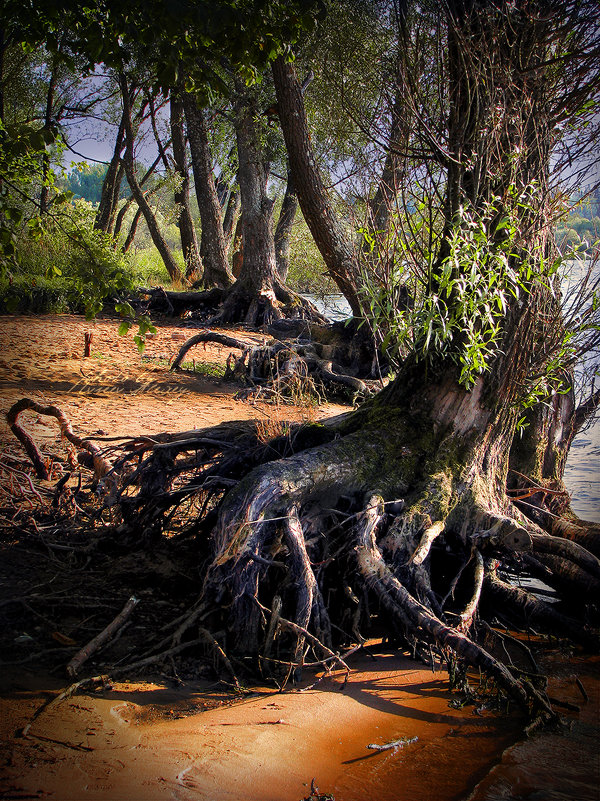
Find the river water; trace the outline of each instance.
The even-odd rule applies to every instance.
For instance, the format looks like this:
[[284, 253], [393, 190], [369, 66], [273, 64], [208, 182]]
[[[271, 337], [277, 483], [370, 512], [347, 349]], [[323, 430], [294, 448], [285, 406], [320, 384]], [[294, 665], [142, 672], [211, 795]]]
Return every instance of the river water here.
[[[584, 519], [600, 523], [600, 417], [591, 426], [574, 439], [568, 459], [564, 479], [566, 487], [571, 494], [571, 504], [573, 511]], [[344, 319], [350, 315], [350, 308], [343, 295], [331, 295], [323, 297], [312, 295], [306, 295], [317, 307], [324, 314], [332, 321]]]

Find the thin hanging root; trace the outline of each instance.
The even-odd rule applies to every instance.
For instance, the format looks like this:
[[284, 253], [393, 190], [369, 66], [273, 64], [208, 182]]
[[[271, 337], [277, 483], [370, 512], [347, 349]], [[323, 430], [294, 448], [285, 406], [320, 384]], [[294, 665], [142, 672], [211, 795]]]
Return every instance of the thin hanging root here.
[[198, 631], [199, 637], [205, 640], [213, 649], [231, 676], [235, 687], [238, 692], [242, 692], [242, 688], [230, 661], [222, 647], [212, 634], [206, 629], [199, 626]]
[[140, 600], [132, 596], [128, 600], [123, 608], [117, 616], [97, 635], [71, 659], [66, 668], [68, 675], [74, 678], [81, 667], [102, 645], [112, 638], [117, 631], [123, 626]]
[[[320, 648], [326, 655], [326, 659], [319, 661], [306, 664], [312, 666], [325, 665], [330, 661], [337, 662], [346, 672], [344, 687], [350, 672], [350, 668], [344, 660], [339, 654], [334, 652], [320, 640], [305, 628], [278, 615], [277, 620], [277, 625], [288, 629], [297, 635], [302, 637], [314, 647]], [[254, 601], [261, 610], [268, 615], [272, 615], [272, 612], [255, 598]], [[302, 663], [290, 663], [295, 667], [303, 667]], [[352, 653], [363, 645], [359, 645], [354, 649], [350, 649], [349, 653]]]
[[[369, 499], [363, 518], [355, 528], [356, 551], [359, 570], [368, 588], [376, 593], [385, 609], [402, 623], [408, 620], [412, 630], [442, 648], [447, 648], [455, 652], [465, 663], [481, 668], [496, 680], [497, 684], [511, 696], [524, 709], [529, 711], [529, 702], [533, 698], [521, 681], [516, 680], [504, 666], [481, 647], [467, 638], [463, 633], [444, 624], [404, 588], [392, 573], [375, 541], [374, 532], [380, 517], [380, 498], [374, 496]], [[544, 713], [553, 714], [550, 705], [543, 703]], [[536, 698], [536, 704], [541, 702]]]
[[110, 464], [104, 459], [99, 448], [87, 439], [80, 437], [74, 433], [70, 422], [62, 410], [54, 405], [44, 406], [29, 398], [23, 398], [14, 404], [6, 414], [8, 424], [15, 435], [21, 443], [31, 459], [36, 471], [37, 477], [46, 481], [49, 477], [49, 473], [40, 453], [32, 438], [22, 428], [18, 422], [19, 415], [26, 410], [32, 410], [41, 415], [52, 416], [56, 418], [60, 427], [61, 433], [69, 442], [87, 451], [91, 456], [96, 477], [101, 478], [110, 471]]
[[460, 629], [465, 632], [469, 629], [478, 606], [484, 579], [484, 562], [480, 552], [474, 548], [475, 570], [475, 576], [473, 593], [471, 598], [461, 614], [460, 615]]
[[[329, 619], [307, 551], [303, 532], [297, 510], [294, 506], [286, 519], [284, 529], [284, 540], [289, 550], [289, 567], [297, 588], [296, 623], [302, 627], [307, 628], [312, 614], [313, 624], [319, 637], [329, 643], [331, 639], [331, 629]], [[299, 639], [296, 651], [296, 661], [300, 658], [303, 643]]]
[[[317, 588], [317, 584], [306, 549], [303, 532], [295, 506], [286, 519], [284, 527], [284, 540], [289, 550], [289, 566], [297, 591], [297, 597], [295, 621], [300, 628], [306, 629], [310, 619], [314, 595]], [[297, 662], [303, 649], [303, 638], [299, 638], [296, 649], [295, 658]]]

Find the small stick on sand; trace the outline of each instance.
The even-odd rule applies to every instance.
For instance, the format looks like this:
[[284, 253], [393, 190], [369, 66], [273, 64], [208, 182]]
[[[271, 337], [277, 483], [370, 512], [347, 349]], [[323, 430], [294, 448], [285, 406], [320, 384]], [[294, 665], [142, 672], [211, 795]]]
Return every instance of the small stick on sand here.
[[418, 741], [418, 737], [417, 736], [410, 738], [403, 738], [383, 744], [376, 744], [372, 743], [367, 745], [366, 748], [378, 751], [383, 751], [387, 750], [400, 748]]

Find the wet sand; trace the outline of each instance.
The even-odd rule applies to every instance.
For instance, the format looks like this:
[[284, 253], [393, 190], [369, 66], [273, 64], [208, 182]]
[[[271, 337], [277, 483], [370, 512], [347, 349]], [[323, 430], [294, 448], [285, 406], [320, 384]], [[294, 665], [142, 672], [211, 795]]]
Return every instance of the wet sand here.
[[[375, 663], [364, 654], [353, 660], [351, 676], [345, 688], [339, 671], [312, 690], [277, 693], [264, 689], [232, 705], [218, 702], [206, 688], [187, 686], [175, 690], [161, 684], [115, 684], [113, 690], [77, 696], [49, 709], [33, 723], [28, 739], [11, 737], [15, 729], [24, 724], [45, 695], [42, 691], [25, 689], [35, 678], [24, 674], [13, 680], [13, 688], [4, 692], [2, 719], [6, 745], [0, 783], [3, 798], [49, 797], [57, 801], [100, 800], [152, 801], [156, 799], [219, 799], [223, 801], [298, 801], [308, 795], [313, 777], [322, 792], [332, 793], [337, 801], [396, 801], [431, 798], [447, 801], [465, 796], [489, 771], [518, 733], [518, 719], [450, 707], [445, 673], [428, 671], [407, 659], [382, 652]], [[399, 749], [377, 752], [366, 746], [416, 736], [418, 740]], [[199, 712], [205, 703], [218, 705]]]

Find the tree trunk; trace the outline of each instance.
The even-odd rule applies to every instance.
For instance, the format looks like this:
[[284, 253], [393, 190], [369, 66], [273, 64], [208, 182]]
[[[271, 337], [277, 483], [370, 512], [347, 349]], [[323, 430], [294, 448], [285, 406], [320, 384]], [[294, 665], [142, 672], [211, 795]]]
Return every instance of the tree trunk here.
[[181, 180], [181, 185], [175, 193], [175, 202], [180, 209], [178, 220], [183, 254], [186, 267], [186, 278], [193, 280], [199, 279], [202, 270], [195, 229], [190, 211], [189, 196], [189, 167], [187, 157], [184, 130], [184, 112], [182, 100], [173, 92], [171, 96], [170, 105], [171, 116], [170, 121], [173, 146], [173, 156], [175, 163], [175, 168]]
[[232, 255], [232, 272], [236, 279], [239, 278], [242, 269], [243, 259], [242, 221], [242, 214], [238, 218], [232, 242], [234, 247], [234, 251]]
[[200, 251], [203, 263], [203, 283], [205, 287], [226, 287], [233, 283], [233, 278], [227, 262], [221, 215], [221, 208], [215, 186], [212, 168], [212, 162], [203, 112], [192, 95], [185, 93], [183, 99], [192, 163], [196, 193], [200, 214], [202, 229]]
[[[132, 193], [124, 202], [115, 219], [113, 234], [115, 238], [119, 235], [125, 218], [131, 206], [135, 202], [135, 198]], [[138, 181], [140, 189], [142, 189], [154, 172], [160, 160], [160, 154], [146, 171], [139, 183]], [[148, 193], [147, 197], [152, 193]]]
[[223, 221], [223, 232], [225, 243], [226, 253], [228, 253], [237, 231], [236, 226], [240, 205], [240, 193], [237, 178], [231, 189], [228, 200]]
[[[49, 206], [49, 197], [50, 157], [49, 152], [45, 151], [42, 158], [42, 183], [40, 193], [40, 199], [39, 203], [41, 216], [47, 214]], [[54, 99], [56, 90], [58, 62], [54, 58], [49, 79], [46, 98], [46, 107], [44, 121], [45, 127], [49, 128], [52, 122], [53, 114]]]
[[142, 210], [138, 207], [135, 212], [133, 217], [126, 237], [122, 247], [122, 252], [127, 253], [134, 241], [142, 214]]
[[257, 122], [259, 110], [254, 93], [238, 83], [235, 125], [239, 163], [238, 177], [242, 211], [242, 223], [243, 263], [238, 282], [252, 297], [263, 291], [272, 292], [276, 272], [276, 266], [272, 227], [273, 200], [268, 197], [267, 191], [268, 169], [265, 161]]
[[127, 179], [135, 199], [144, 217], [153, 242], [160, 254], [171, 280], [179, 282], [182, 278], [180, 269], [163, 237], [155, 217], [150, 207], [135, 175], [134, 160], [134, 139], [129, 90], [126, 76], [121, 72], [120, 81], [125, 121], [126, 148], [123, 160]]
[[117, 206], [124, 169], [121, 159], [121, 154], [125, 145], [125, 115], [123, 111], [117, 134], [113, 154], [103, 182], [101, 196], [94, 224], [95, 229], [108, 233], [112, 230]]
[[298, 200], [290, 170], [288, 170], [287, 182], [286, 189], [277, 225], [275, 230], [274, 241], [278, 275], [282, 282], [286, 282], [289, 269], [290, 247], [290, 240], [294, 222], [298, 206]]
[[235, 122], [239, 166], [238, 170], [241, 204], [241, 214], [239, 226], [241, 230], [241, 252], [234, 254], [234, 263], [236, 270], [238, 257], [242, 256], [239, 274], [218, 316], [219, 320], [225, 322], [242, 321], [248, 325], [257, 326], [268, 324], [285, 316], [297, 317], [302, 316], [322, 320], [321, 315], [304, 299], [287, 289], [278, 277], [272, 223], [274, 201], [268, 196], [267, 185], [269, 170], [261, 140], [260, 113], [256, 90], [250, 89], [238, 80], [236, 84]]
[[361, 309], [356, 289], [358, 270], [357, 257], [334, 211], [316, 164], [311, 144], [301, 86], [297, 78], [294, 66], [280, 57], [272, 65], [278, 104], [278, 109], [292, 173], [299, 201], [304, 217], [331, 276], [348, 302], [354, 315], [361, 316]]

